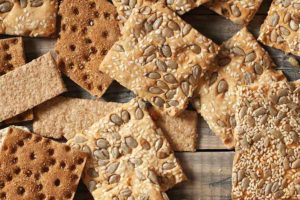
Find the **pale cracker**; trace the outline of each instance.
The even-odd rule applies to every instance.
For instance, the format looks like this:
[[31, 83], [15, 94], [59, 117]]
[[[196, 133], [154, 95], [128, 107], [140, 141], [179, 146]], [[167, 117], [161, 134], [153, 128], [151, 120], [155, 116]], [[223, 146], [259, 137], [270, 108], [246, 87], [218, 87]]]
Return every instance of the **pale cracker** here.
[[235, 125], [234, 109], [233, 106], [236, 102], [236, 91], [238, 86], [243, 85], [247, 85], [255, 82], [260, 83], [268, 83], [273, 81], [284, 80], [286, 79], [284, 75], [281, 71], [275, 71], [273, 62], [268, 54], [258, 43], [251, 33], [248, 32], [245, 27], [230, 39], [222, 44], [220, 52], [216, 60], [217, 69], [210, 74], [204, 84], [196, 94], [200, 98], [195, 98], [193, 103], [198, 112], [203, 116], [214, 133], [220, 137], [227, 148], [234, 148], [235, 143], [233, 135], [233, 129]]
[[[160, 3], [143, 6], [139, 9], [135, 9], [126, 23], [122, 31], [123, 35], [119, 41], [115, 43], [101, 64], [100, 69], [111, 76], [124, 86], [132, 90], [141, 97], [146, 99], [163, 112], [173, 116], [178, 114], [184, 110], [188, 102], [188, 98], [191, 97], [194, 90], [198, 85], [198, 80], [202, 78], [205, 71], [208, 70], [215, 55], [219, 48], [209, 39], [199, 33], [164, 5]], [[150, 29], [154, 26], [154, 30]]]
[[0, 34], [16, 35], [36, 37], [47, 37], [51, 36], [55, 34], [56, 28], [56, 21], [58, 4], [58, 0], [22, 0], [18, 1], [12, 0], [5, 0], [0, 2]]
[[236, 153], [233, 166], [233, 172], [232, 181], [233, 185], [232, 194], [232, 199], [237, 200], [243, 200], [262, 199], [266, 200], [281, 199], [288, 199], [293, 200], [300, 199], [300, 148], [299, 144], [300, 130], [300, 81], [289, 83], [282, 81], [268, 84], [257, 84], [240, 88], [237, 95], [236, 114], [236, 118], [237, 126], [235, 130], [236, 144]]
[[258, 40], [264, 44], [271, 47], [276, 48], [288, 53], [292, 53], [296, 55], [300, 56], [300, 25], [299, 27], [300, 21], [300, 0], [284, 0], [286, 1], [280, 0], [274, 0], [271, 6], [267, 17], [260, 30], [260, 34]]
[[0, 77], [0, 122], [15, 116], [28, 110], [35, 106], [40, 104], [58, 95], [66, 90], [66, 89], [61, 78], [61, 75], [55, 64], [55, 63], [50, 53], [36, 59], [31, 62], [8, 73]]
[[132, 99], [129, 103], [103, 118], [81, 134], [78, 134], [68, 142], [73, 148], [80, 149], [90, 154], [85, 171], [83, 176], [83, 180], [95, 198], [99, 199], [99, 197], [106, 199], [111, 199], [117, 194], [122, 200], [125, 195], [128, 199], [132, 195], [136, 199], [141, 195], [148, 195], [149, 187], [142, 187], [136, 188], [140, 185], [149, 185], [159, 189], [163, 192], [171, 188], [175, 185], [187, 179], [186, 178], [169, 144], [161, 130], [156, 127], [146, 109], [146, 104], [140, 99]]

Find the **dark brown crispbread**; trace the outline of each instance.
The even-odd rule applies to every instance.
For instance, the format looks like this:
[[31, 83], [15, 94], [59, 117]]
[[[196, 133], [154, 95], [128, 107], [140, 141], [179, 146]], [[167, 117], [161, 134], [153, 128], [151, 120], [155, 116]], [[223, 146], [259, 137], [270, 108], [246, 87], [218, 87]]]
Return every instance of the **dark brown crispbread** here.
[[60, 37], [56, 45], [55, 49], [58, 56], [58, 61], [60, 69], [75, 82], [93, 95], [100, 97], [106, 90], [112, 81], [112, 80], [108, 75], [104, 74], [97, 69], [110, 48], [118, 38], [120, 34], [117, 18], [117, 13], [113, 5], [106, 0], [92, 1], [87, 2], [78, 0], [63, 0], [59, 12], [62, 18]]
[[55, 142], [37, 135], [24, 131], [20, 129], [10, 128], [1, 148], [0, 159], [1, 166], [0, 167], [0, 199], [22, 199], [26, 200], [39, 199], [73, 199], [79, 181], [86, 162], [86, 154], [82, 152], [72, 150], [69, 146]]

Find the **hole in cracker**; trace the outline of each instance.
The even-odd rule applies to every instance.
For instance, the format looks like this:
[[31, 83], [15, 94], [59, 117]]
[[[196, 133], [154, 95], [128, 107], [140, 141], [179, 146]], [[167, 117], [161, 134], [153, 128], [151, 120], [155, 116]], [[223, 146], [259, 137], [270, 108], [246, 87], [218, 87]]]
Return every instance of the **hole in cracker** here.
[[103, 86], [102, 85], [98, 85], [97, 88], [100, 92], [101, 91], [103, 90]]
[[43, 187], [43, 185], [41, 184], [39, 184], [35, 186], [36, 191], [42, 191]]
[[17, 194], [21, 196], [25, 193], [25, 191], [24, 187], [20, 186], [17, 188]]
[[87, 83], [87, 86], [88, 90], [92, 90], [93, 88], [93, 84], [91, 83]]
[[75, 63], [71, 62], [69, 63], [68, 64], [68, 68], [73, 69], [74, 68], [74, 64]]
[[108, 51], [107, 49], [102, 49], [101, 52], [102, 57], [103, 56], [107, 55]]
[[76, 158], [76, 164], [81, 165], [84, 161], [84, 159], [82, 158]]
[[50, 148], [52, 149], [48, 149], [47, 152], [49, 156], [53, 156], [54, 154], [54, 149]]
[[51, 160], [50, 158], [49, 164], [51, 165], [55, 165], [56, 164], [56, 160], [52, 158]]
[[76, 32], [77, 31], [77, 27], [78, 26], [75, 25], [71, 26], [71, 30], [72, 32]]
[[17, 142], [18, 146], [20, 146], [20, 147], [24, 146], [24, 144], [23, 140], [21, 140]]
[[84, 64], [79, 64], [78, 69], [83, 70], [85, 68]]
[[11, 174], [7, 174], [5, 178], [6, 178], [6, 181], [11, 181], [12, 179], [12, 175]]
[[0, 189], [4, 188], [5, 186], [5, 182], [1, 180], [0, 181]]
[[88, 80], [88, 78], [89, 78], [87, 74], [84, 74], [82, 77], [83, 82], [84, 81]]
[[76, 46], [72, 44], [70, 46], [69, 44], [69, 48], [71, 51], [75, 51], [76, 50]]
[[41, 179], [40, 178], [40, 173], [39, 175], [38, 173], [34, 175], [34, 178], [37, 180]]
[[64, 61], [62, 60], [60, 60], [58, 64], [58, 65], [60, 69], [64, 69], [65, 67], [66, 66]]
[[45, 194], [41, 193], [42, 194], [38, 194], [38, 199], [40, 200], [44, 200], [46, 198]]
[[63, 161], [60, 162], [60, 166], [63, 170], [66, 166], [66, 163]]
[[9, 71], [13, 70], [14, 68], [14, 66], [10, 63], [6, 63], [5, 66], [8, 70]]
[[96, 7], [96, 3], [94, 2], [90, 2], [89, 4], [89, 8], [91, 8], [92, 9]]
[[1, 193], [0, 194], [0, 198], [2, 199], [6, 199], [6, 194], [7, 193], [3, 192]]
[[49, 172], [49, 167], [47, 166], [43, 166], [41, 169], [42, 174], [43, 173], [45, 173]]
[[21, 171], [22, 170], [18, 167], [17, 166], [14, 170], [14, 172], [17, 176]]
[[34, 152], [31, 152], [29, 156], [30, 160], [35, 160], [36, 158], [36, 156]]
[[91, 60], [89, 55], [85, 55], [84, 54], [83, 59], [88, 62], [89, 61]]
[[32, 171], [30, 170], [25, 170], [24, 173], [27, 177], [31, 177], [32, 173]]
[[18, 158], [17, 157], [13, 157], [10, 161], [10, 164], [16, 164], [18, 162]]
[[15, 38], [11, 40], [11, 43], [15, 45], [18, 43], [18, 39]]
[[51, 140], [47, 138], [44, 138], [43, 140], [46, 145], [47, 145], [51, 144]]
[[64, 31], [66, 31], [66, 24], [62, 24], [61, 26], [61, 30]]
[[11, 54], [7, 54], [4, 56], [4, 60], [8, 61], [12, 60], [12, 55]]
[[110, 17], [110, 13], [106, 12], [103, 13], [105, 19], [108, 19]]
[[108, 36], [108, 31], [103, 31], [101, 34], [103, 38], [107, 38]]
[[97, 53], [97, 49], [95, 47], [91, 47], [89, 51], [90, 54], [96, 54]]
[[72, 171], [76, 169], [76, 166], [74, 165], [72, 165], [68, 168]]
[[72, 149], [68, 146], [65, 146], [64, 148], [66, 152], [68, 152]]
[[92, 42], [93, 41], [89, 38], [85, 38], [84, 41], [86, 44], [91, 44]]
[[17, 149], [17, 147], [15, 146], [11, 146], [13, 147], [9, 148], [9, 152], [12, 154], [16, 153]]
[[86, 35], [88, 30], [86, 27], [84, 27], [81, 32], [82, 32], [83, 35]]
[[79, 178], [76, 174], [72, 174], [71, 176], [71, 180], [72, 182], [76, 182]]
[[94, 20], [93, 19], [89, 19], [88, 21], [88, 25], [91, 26], [95, 25], [94, 24]]
[[10, 50], [9, 49], [10, 46], [6, 43], [5, 42], [2, 46], [4, 51]]
[[69, 191], [65, 191], [64, 193], [64, 197], [68, 199], [70, 199], [72, 197], [72, 193]]
[[38, 136], [34, 136], [34, 142], [38, 143], [39, 142], [42, 140], [42, 137], [37, 135]]
[[97, 18], [99, 18], [100, 15], [98, 11], [95, 11], [94, 13], [94, 17]]
[[54, 196], [50, 196], [49, 199], [50, 200], [55, 200], [55, 197]]
[[58, 179], [57, 178], [54, 182], [54, 184], [56, 187], [60, 186], [60, 180]]
[[73, 7], [72, 9], [72, 13], [75, 15], [79, 15], [79, 11], [77, 7]]
[[6, 150], [7, 152], [8, 148], [6, 145], [2, 145], [4, 146], [2, 147], [5, 152]]

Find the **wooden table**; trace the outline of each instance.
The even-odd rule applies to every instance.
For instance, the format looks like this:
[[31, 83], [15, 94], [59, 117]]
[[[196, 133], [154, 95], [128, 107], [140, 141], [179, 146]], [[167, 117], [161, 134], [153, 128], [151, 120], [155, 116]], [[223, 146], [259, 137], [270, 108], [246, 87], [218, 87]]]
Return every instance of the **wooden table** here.
[[[197, 152], [189, 153], [178, 152], [176, 154], [182, 164], [184, 169], [187, 174], [189, 181], [178, 186], [168, 192], [171, 200], [224, 200], [231, 199], [231, 171], [234, 152], [225, 148], [217, 137], [213, 135], [207, 124], [199, 116], [199, 138]], [[241, 28], [222, 17], [215, 14], [204, 7], [201, 7], [190, 12], [183, 16], [184, 20], [190, 23], [203, 34], [219, 44], [228, 39]], [[25, 46], [27, 59], [29, 61], [47, 52], [52, 49], [55, 43], [55, 39], [39, 39], [25, 38]], [[290, 80], [295, 80], [300, 78], [300, 69], [292, 68], [285, 60], [285, 55], [281, 51], [269, 48], [266, 48], [274, 59], [279, 69], [283, 70]], [[114, 82], [103, 97], [107, 101], [126, 102], [133, 97], [133, 93]], [[265, 0], [261, 8], [258, 12], [253, 20], [248, 27], [251, 32], [257, 37], [258, 36], [259, 28], [266, 16], [271, 1]], [[68, 88], [67, 96], [83, 98], [92, 98], [91, 96], [67, 78], [64, 78]], [[81, 182], [75, 200], [88, 200], [93, 199]]]

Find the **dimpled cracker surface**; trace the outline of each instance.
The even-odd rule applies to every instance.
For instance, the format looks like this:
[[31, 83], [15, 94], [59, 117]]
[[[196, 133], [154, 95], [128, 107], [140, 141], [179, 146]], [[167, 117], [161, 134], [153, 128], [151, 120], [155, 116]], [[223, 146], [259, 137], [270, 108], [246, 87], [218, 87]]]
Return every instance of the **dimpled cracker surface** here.
[[236, 111], [237, 126], [235, 130], [235, 134], [237, 142], [236, 147], [236, 154], [234, 159], [232, 181], [233, 186], [232, 193], [232, 198], [241, 200], [246, 199], [271, 199], [286, 199], [293, 200], [300, 199], [300, 150], [299, 146], [300, 120], [300, 82], [288, 83], [283, 81], [270, 84], [257, 84], [240, 88], [238, 92]]
[[260, 30], [259, 41], [271, 47], [276, 48], [288, 53], [292, 53], [296, 55], [300, 56], [300, 31], [299, 27], [300, 19], [300, 0], [274, 0], [271, 6], [267, 17]]
[[50, 53], [48, 53], [36, 59], [31, 62], [8, 73], [0, 77], [0, 122], [15, 116], [28, 110], [41, 103], [58, 95], [66, 90], [62, 80], [61, 75]]
[[83, 180], [96, 199], [99, 196], [104, 199], [112, 199], [117, 196], [120, 199], [138, 199], [144, 196], [154, 200], [155, 198], [150, 197], [149, 189], [153, 187], [157, 190], [164, 191], [168, 190], [176, 184], [186, 180], [186, 178], [168, 142], [160, 129], [156, 127], [146, 109], [146, 105], [141, 99], [134, 99], [124, 106], [103, 118], [81, 134], [78, 134], [68, 142], [72, 147], [89, 153], [90, 157], [84, 171]]
[[2, 145], [4, 140], [8, 133], [10, 129], [10, 128], [14, 128], [23, 130], [24, 131], [29, 132], [29, 129], [27, 127], [19, 126], [11, 126], [1, 129], [0, 130], [0, 149]]
[[0, 3], [0, 34], [17, 35], [27, 36], [34, 37], [47, 37], [51, 36], [55, 33], [56, 29], [56, 22], [58, 2], [57, 0], [22, 0], [18, 1], [12, 0], [2, 0]]
[[122, 31], [123, 35], [119, 41], [115, 43], [101, 64], [100, 69], [111, 76], [124, 86], [132, 90], [141, 97], [149, 101], [157, 108], [163, 112], [173, 116], [179, 114], [186, 106], [188, 102], [188, 98], [191, 97], [194, 90], [198, 85], [198, 80], [202, 78], [205, 71], [211, 66], [211, 62], [216, 54], [218, 47], [213, 42], [202, 35], [185, 22], [173, 12], [161, 3], [157, 3], [144, 6], [135, 10], [127, 21]]
[[228, 19], [237, 24], [243, 25], [247, 25], [253, 18], [255, 14], [258, 10], [263, 0], [225, 0], [227, 1], [221, 0], [213, 0], [206, 4], [206, 5], [212, 10]]
[[216, 62], [217, 67], [215, 71], [209, 74], [202, 87], [196, 93], [199, 97], [194, 99], [194, 106], [207, 122], [215, 134], [219, 136], [227, 148], [233, 148], [235, 144], [233, 134], [233, 129], [236, 125], [234, 113], [236, 111], [233, 107], [236, 102], [236, 91], [238, 86], [243, 85], [248, 85], [255, 82], [262, 83], [267, 83], [286, 79], [284, 75], [281, 71], [276, 71], [273, 69], [274, 65], [268, 53], [260, 46], [251, 33], [248, 32], [246, 28], [244, 28], [230, 39], [222, 44], [221, 49], [217, 57]]
[[[8, 39], [1, 39], [0, 42], [0, 76], [5, 74], [10, 71], [14, 70], [14, 69], [23, 65], [26, 63], [25, 60], [23, 45], [23, 41], [22, 38], [12, 38]], [[2, 123], [6, 124], [10, 124], [19, 122], [24, 121], [28, 121], [33, 119], [33, 115], [32, 111], [28, 111], [26, 112], [21, 114], [11, 119], [7, 120]], [[0, 123], [1, 126], [3, 124], [1, 123]]]
[[56, 52], [58, 55], [58, 61], [60, 69], [75, 82], [94, 96], [101, 97], [113, 80], [108, 76], [102, 73], [98, 68], [100, 64], [110, 48], [118, 38], [120, 34], [117, 18], [117, 13], [113, 5], [105, 0], [88, 1], [74, 0], [63, 0], [59, 12], [62, 18], [60, 37], [57, 42], [55, 48]]
[[49, 139], [24, 131], [20, 129], [10, 128], [2, 145], [0, 156], [0, 160], [1, 164], [0, 169], [0, 181], [1, 185], [0, 190], [0, 199], [21, 199], [25, 200], [42, 199], [73, 199], [75, 193], [86, 161], [86, 154], [75, 150], [71, 150], [69, 146], [52, 141]]

